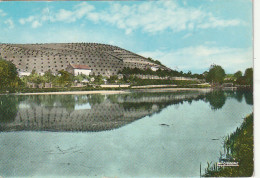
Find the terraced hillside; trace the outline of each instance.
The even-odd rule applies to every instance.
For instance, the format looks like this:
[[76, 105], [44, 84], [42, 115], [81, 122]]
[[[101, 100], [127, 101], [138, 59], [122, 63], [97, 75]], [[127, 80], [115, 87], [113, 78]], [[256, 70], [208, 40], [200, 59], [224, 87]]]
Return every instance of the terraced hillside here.
[[48, 70], [50, 70], [54, 73], [56, 73], [60, 70], [64, 69], [65, 70], [69, 63], [80, 64], [88, 65], [92, 70], [91, 74], [107, 76], [115, 75], [116, 74], [125, 67], [135, 68], [136, 67], [141, 69], [150, 68], [153, 66], [159, 68], [166, 70], [170, 70], [163, 66], [154, 63], [146, 58], [134, 53], [116, 46], [94, 43], [54, 43], [52, 44], [0, 44], [0, 56], [4, 59], [13, 62], [17, 67], [19, 72], [30, 72], [34, 70], [39, 73], [43, 73]]

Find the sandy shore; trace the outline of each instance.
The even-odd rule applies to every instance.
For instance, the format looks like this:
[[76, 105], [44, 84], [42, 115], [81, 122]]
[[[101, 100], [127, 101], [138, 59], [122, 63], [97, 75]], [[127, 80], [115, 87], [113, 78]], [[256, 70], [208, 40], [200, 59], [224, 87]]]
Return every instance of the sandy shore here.
[[108, 90], [98, 90], [94, 91], [73, 91], [57, 92], [47, 92], [31, 93], [17, 93], [14, 95], [70, 95], [74, 94], [78, 95], [91, 94], [118, 94], [129, 93], [129, 91], [124, 91], [110, 90], [112, 91]]

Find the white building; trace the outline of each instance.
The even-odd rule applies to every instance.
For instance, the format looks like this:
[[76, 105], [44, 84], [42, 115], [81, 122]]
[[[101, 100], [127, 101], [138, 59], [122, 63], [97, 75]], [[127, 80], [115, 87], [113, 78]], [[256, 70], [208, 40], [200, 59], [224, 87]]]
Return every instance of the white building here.
[[86, 65], [76, 64], [72, 64], [70, 63], [67, 67], [67, 69], [66, 70], [71, 73], [75, 76], [82, 74], [87, 75], [85, 76], [89, 76], [90, 72], [91, 72], [91, 68], [90, 67]]
[[30, 72], [26, 72], [20, 71], [22, 72], [18, 72], [19, 77], [28, 76], [32, 73]]

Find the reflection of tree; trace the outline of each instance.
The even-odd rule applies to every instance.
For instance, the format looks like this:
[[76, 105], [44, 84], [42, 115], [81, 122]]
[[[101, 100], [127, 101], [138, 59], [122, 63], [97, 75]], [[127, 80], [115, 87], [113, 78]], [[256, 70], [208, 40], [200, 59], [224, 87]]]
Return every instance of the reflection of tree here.
[[103, 101], [104, 103], [105, 97], [106, 96], [99, 94], [95, 94], [91, 95], [88, 99], [88, 100], [90, 104], [90, 105], [101, 104]]
[[43, 95], [41, 96], [42, 104], [41, 102], [42, 106], [43, 106], [47, 108], [52, 109], [54, 107], [54, 103], [57, 102], [58, 98], [59, 98], [58, 95]]
[[252, 92], [245, 92], [244, 94], [246, 103], [250, 105], [253, 105], [253, 96]]
[[[138, 92], [116, 95], [107, 95], [107, 96], [98, 94], [88, 95], [49, 95], [27, 96], [0, 96], [0, 121], [2, 130], [56, 130], [91, 131], [109, 130], [121, 127], [146, 116], [151, 116], [162, 111], [170, 105], [179, 105], [185, 103], [191, 103], [201, 100], [199, 101], [209, 102], [213, 110], [222, 108], [227, 98], [233, 98], [241, 101], [241, 96], [245, 95], [246, 104], [253, 104], [253, 98], [251, 93], [228, 91], [215, 91], [208, 93], [202, 93], [197, 91], [181, 92], [177, 92]], [[75, 105], [83, 105], [87, 103], [91, 104], [91, 109], [81, 109], [84, 107], [77, 107], [80, 109], [75, 109]], [[21, 100], [25, 100], [18, 106], [18, 105]], [[17, 114], [18, 107], [21, 110]], [[12, 121], [12, 124], [7, 123]]]
[[243, 98], [243, 92], [239, 91], [237, 91], [235, 95], [235, 97], [237, 100], [237, 101], [241, 102]]
[[75, 106], [76, 103], [81, 104], [87, 103], [88, 101], [88, 97], [90, 96], [78, 95], [33, 95], [27, 97], [27, 101], [30, 105], [30, 108], [34, 108], [36, 106], [41, 106], [49, 110], [51, 110], [56, 107], [57, 107], [57, 105], [64, 108], [70, 113], [74, 110]]
[[75, 106], [75, 96], [73, 95], [62, 95], [59, 97], [60, 99], [59, 101], [62, 107], [66, 108], [66, 109], [70, 114], [73, 110], [74, 112]]
[[18, 109], [18, 101], [17, 97], [9, 95], [4, 95], [0, 96], [0, 123], [9, 122], [13, 122], [15, 119]]
[[88, 103], [88, 99], [90, 95], [85, 96], [83, 95], [80, 95], [76, 96], [76, 103], [79, 104], [83, 104]]
[[220, 90], [216, 90], [218, 91], [214, 91], [206, 94], [206, 101], [209, 101], [210, 104], [212, 109], [215, 110], [220, 109], [224, 106], [226, 99], [226, 95], [225, 97], [224, 91]]
[[118, 101], [119, 95], [109, 95], [108, 94], [107, 99], [113, 103], [117, 103]]

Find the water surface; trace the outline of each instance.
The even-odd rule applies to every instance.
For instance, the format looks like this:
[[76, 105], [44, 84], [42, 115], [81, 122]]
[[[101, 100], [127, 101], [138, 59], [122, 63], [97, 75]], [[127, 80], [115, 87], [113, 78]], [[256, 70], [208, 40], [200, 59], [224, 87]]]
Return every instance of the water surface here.
[[209, 92], [192, 91], [174, 92], [153, 92], [149, 91], [125, 94], [105, 95], [70, 95], [0, 96], [0, 176], [80, 176], [97, 177], [106, 176], [129, 177], [137, 176], [142, 177], [176, 177], [199, 176], [199, 167], [206, 168], [207, 162], [218, 161], [219, 153], [222, 149], [223, 137], [232, 132], [243, 122], [243, 118], [253, 111], [252, 93], [227, 91]]

